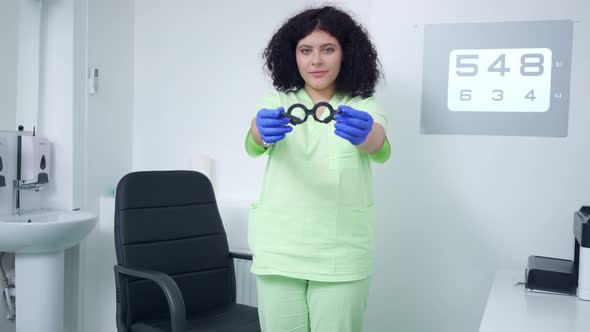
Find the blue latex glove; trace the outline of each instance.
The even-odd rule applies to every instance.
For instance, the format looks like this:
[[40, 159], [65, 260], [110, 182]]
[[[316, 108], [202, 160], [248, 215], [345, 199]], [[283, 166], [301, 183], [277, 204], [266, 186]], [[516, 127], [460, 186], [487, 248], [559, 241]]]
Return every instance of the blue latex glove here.
[[276, 109], [262, 109], [257, 113], [256, 120], [256, 124], [263, 142], [270, 143], [276, 143], [285, 137], [285, 135], [293, 130], [292, 126], [287, 125], [289, 122], [289, 118], [284, 116], [284, 107], [280, 107]]
[[342, 105], [338, 106], [339, 113], [334, 116], [336, 122], [334, 126], [335, 128], [335, 134], [349, 141], [354, 145], [362, 144], [366, 139], [373, 127], [373, 118], [369, 113], [357, 110], [348, 106]]

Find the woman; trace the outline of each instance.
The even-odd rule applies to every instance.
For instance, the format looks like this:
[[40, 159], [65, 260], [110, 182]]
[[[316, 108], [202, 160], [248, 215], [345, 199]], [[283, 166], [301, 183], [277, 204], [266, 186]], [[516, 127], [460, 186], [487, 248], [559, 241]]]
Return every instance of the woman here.
[[[249, 242], [254, 258], [252, 270], [257, 276], [259, 314], [262, 331], [299, 331], [330, 332], [361, 331], [372, 269], [374, 237], [374, 205], [371, 168], [371, 162], [384, 163], [390, 156], [390, 147], [385, 135], [386, 117], [372, 95], [380, 75], [376, 51], [365, 30], [343, 11], [329, 6], [304, 11], [289, 19], [273, 36], [263, 54], [276, 90], [263, 99], [246, 139], [246, 150], [250, 156], [269, 155], [260, 200], [253, 204], [250, 211]], [[328, 102], [337, 113], [333, 122], [323, 123], [309, 116], [306, 122], [292, 126], [285, 110], [298, 103], [311, 110], [319, 102]], [[315, 110], [318, 120], [329, 120], [331, 113], [325, 106]]]

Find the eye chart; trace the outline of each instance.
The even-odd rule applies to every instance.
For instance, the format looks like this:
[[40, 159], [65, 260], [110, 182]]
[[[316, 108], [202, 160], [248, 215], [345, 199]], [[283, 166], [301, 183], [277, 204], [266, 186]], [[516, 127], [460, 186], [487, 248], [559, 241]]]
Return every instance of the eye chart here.
[[568, 20], [558, 21], [547, 21], [426, 25], [424, 33], [424, 54], [422, 90], [422, 134], [468, 134], [491, 135], [542, 136], [567, 137], [573, 22]]

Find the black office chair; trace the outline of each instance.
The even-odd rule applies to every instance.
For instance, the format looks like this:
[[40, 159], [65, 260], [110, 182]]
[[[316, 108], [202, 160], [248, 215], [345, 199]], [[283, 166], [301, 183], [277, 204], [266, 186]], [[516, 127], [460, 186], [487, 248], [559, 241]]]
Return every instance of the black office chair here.
[[114, 266], [117, 295], [116, 319], [118, 332], [187, 332], [191, 331], [240, 332], [260, 331], [259, 322], [256, 308], [236, 303], [236, 291], [233, 258], [252, 260], [250, 255], [229, 253], [226, 234], [222, 224], [211, 183], [205, 175], [192, 171], [149, 171], [130, 173], [123, 177], [117, 185], [115, 207], [115, 244], [118, 265]]

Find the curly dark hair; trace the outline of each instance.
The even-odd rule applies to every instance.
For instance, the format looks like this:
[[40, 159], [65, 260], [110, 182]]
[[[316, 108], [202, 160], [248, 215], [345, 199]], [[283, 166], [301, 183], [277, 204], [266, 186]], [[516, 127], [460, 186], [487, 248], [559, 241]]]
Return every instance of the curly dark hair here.
[[342, 48], [343, 60], [340, 71], [335, 83], [336, 91], [349, 94], [354, 97], [359, 96], [366, 98], [374, 95], [375, 87], [381, 76], [381, 72], [376, 50], [370, 39], [366, 30], [361, 26], [348, 14], [341, 10], [331, 6], [305, 10], [287, 20], [274, 34], [263, 53], [266, 68], [270, 73], [275, 88], [283, 92], [304, 87], [305, 82], [299, 73], [296, 62], [296, 46], [298, 42], [316, 29], [322, 30], [334, 36], [339, 42]]

